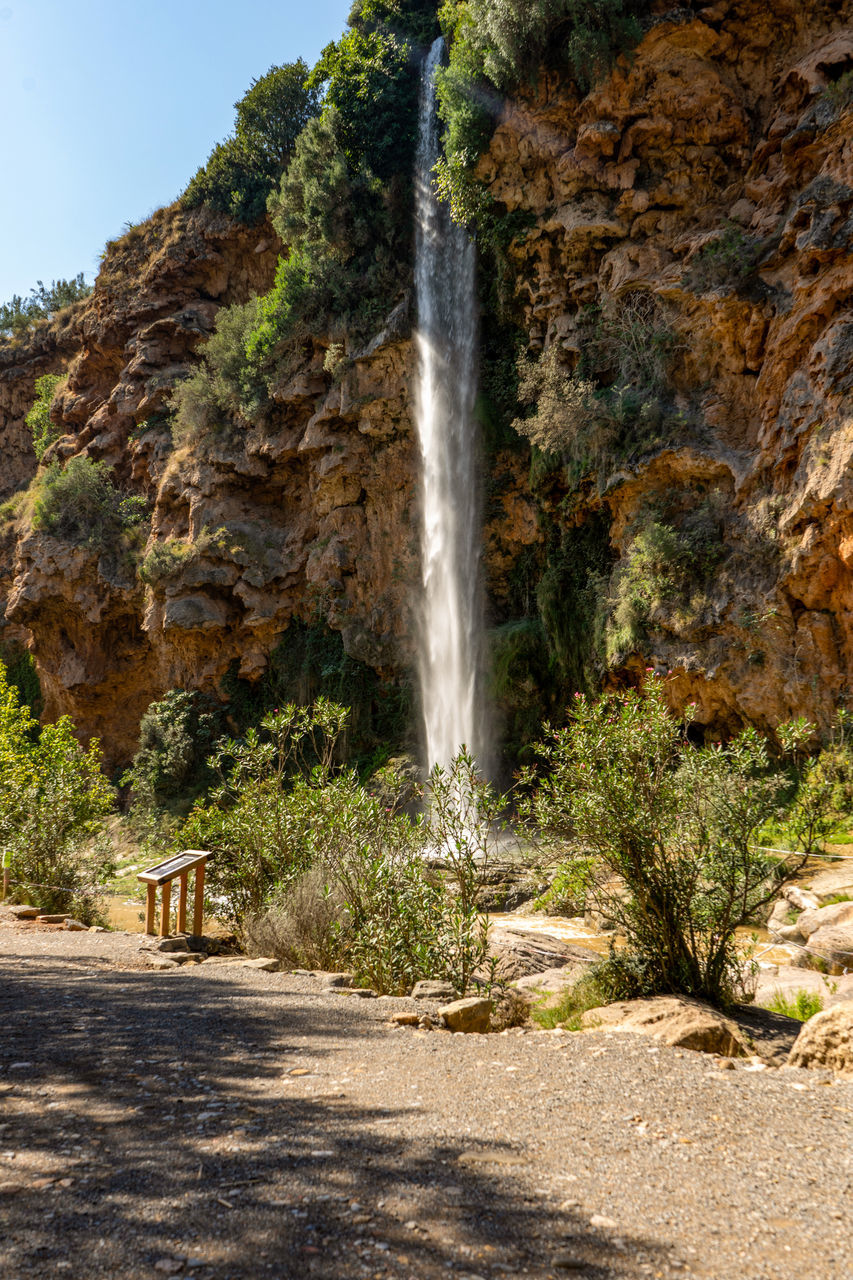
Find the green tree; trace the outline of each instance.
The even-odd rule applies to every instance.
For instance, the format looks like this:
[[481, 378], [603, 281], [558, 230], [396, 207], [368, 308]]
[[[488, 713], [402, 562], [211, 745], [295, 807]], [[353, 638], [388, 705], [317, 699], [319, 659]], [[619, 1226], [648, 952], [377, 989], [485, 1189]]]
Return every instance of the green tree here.
[[236, 115], [233, 135], [215, 147], [206, 164], [200, 168], [183, 194], [182, 200], [186, 208], [204, 204], [246, 223], [256, 222], [265, 215], [267, 195], [276, 185], [288, 163], [297, 138], [308, 121], [320, 109], [317, 89], [306, 84], [309, 68], [301, 58], [294, 62], [271, 68], [266, 75], [253, 81], [248, 91], [235, 105]]
[[52, 318], [55, 314], [71, 304], [88, 296], [92, 291], [92, 286], [87, 284], [83, 272], [70, 280], [54, 280], [48, 288], [39, 280], [27, 299], [14, 294], [10, 302], [0, 305], [0, 336], [21, 336], [40, 321]]
[[103, 828], [103, 819], [113, 808], [113, 791], [101, 771], [100, 746], [94, 739], [86, 749], [78, 743], [68, 716], [40, 729], [28, 709], [20, 704], [17, 689], [8, 682], [5, 668], [0, 662], [0, 848], [11, 852], [11, 879], [16, 897], [31, 901], [47, 911], [72, 911], [86, 922], [97, 916], [97, 888], [111, 867], [110, 861], [92, 840]]
[[612, 999], [676, 991], [724, 1005], [743, 995], [747, 974], [735, 943], [735, 931], [775, 895], [786, 874], [793, 874], [816, 846], [819, 822], [798, 821], [804, 856], [783, 870], [756, 846], [761, 828], [779, 813], [791, 783], [783, 771], [771, 769], [766, 741], [749, 729], [729, 743], [699, 750], [687, 744], [684, 723], [667, 710], [663, 682], [649, 674], [642, 689], [607, 695], [595, 702], [578, 694], [567, 727], [553, 731], [539, 750], [545, 768], [524, 811], [534, 830], [570, 847], [580, 869], [591, 854], [595, 860], [585, 879], [591, 897], [626, 940], [625, 950], [612, 953], [603, 973]]

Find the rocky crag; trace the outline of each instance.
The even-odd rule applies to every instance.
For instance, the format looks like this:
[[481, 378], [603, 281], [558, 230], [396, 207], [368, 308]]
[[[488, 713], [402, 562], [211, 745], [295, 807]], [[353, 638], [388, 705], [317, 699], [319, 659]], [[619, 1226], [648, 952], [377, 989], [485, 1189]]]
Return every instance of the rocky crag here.
[[[629, 678], [646, 664], [673, 671], [673, 702], [696, 701], [698, 725], [719, 734], [749, 722], [766, 729], [798, 713], [825, 725], [851, 685], [853, 584], [853, 255], [853, 29], [850, 3], [724, 0], [657, 16], [636, 52], [585, 98], [565, 76], [543, 74], [536, 91], [507, 107], [478, 172], [497, 202], [526, 225], [509, 249], [516, 312], [528, 353], [556, 352], [566, 375], [619, 339], [663, 351], [664, 385], [650, 430], [578, 473], [558, 459], [531, 458], [525, 441], [488, 451], [486, 561], [493, 622], [541, 628], [550, 657], [503, 692], [506, 709], [542, 704], [547, 683]], [[242, 228], [221, 215], [172, 207], [109, 246], [93, 294], [59, 324], [0, 350], [0, 436], [4, 449], [0, 643], [27, 643], [36, 658], [48, 717], [68, 711], [84, 735], [100, 734], [113, 764], [129, 759], [144, 707], [171, 686], [220, 690], [226, 672], [255, 683], [293, 621], [339, 632], [346, 652], [387, 680], [400, 679], [411, 664], [417, 549], [410, 303], [404, 298], [372, 341], [336, 362], [322, 333], [305, 342], [301, 363], [281, 379], [263, 424], [237, 431], [232, 423], [202, 443], [171, 436], [168, 397], [196, 359], [220, 308], [270, 288], [280, 245], [270, 227]], [[83, 455], [108, 463], [121, 487], [148, 500], [147, 544], [133, 556], [116, 554], [34, 530], [28, 486], [37, 471], [24, 418], [43, 372], [68, 372], [51, 412], [59, 437], [43, 462]]]

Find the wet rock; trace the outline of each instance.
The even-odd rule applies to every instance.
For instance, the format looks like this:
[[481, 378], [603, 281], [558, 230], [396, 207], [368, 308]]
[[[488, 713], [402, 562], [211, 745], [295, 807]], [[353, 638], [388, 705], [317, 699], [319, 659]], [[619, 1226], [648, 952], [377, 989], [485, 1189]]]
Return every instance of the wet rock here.
[[581, 1019], [585, 1029], [603, 1029], [647, 1035], [669, 1046], [728, 1057], [748, 1056], [749, 1051], [744, 1038], [734, 1022], [700, 1001], [678, 996], [663, 996], [616, 1003], [588, 1010]]
[[451, 1031], [462, 1033], [485, 1033], [490, 1029], [491, 1001], [481, 997], [469, 997], [455, 1001], [439, 1009], [439, 1014]]
[[824, 1067], [844, 1074], [853, 1075], [853, 999], [814, 1016], [805, 1023], [791, 1051], [788, 1061], [790, 1066], [806, 1068]]

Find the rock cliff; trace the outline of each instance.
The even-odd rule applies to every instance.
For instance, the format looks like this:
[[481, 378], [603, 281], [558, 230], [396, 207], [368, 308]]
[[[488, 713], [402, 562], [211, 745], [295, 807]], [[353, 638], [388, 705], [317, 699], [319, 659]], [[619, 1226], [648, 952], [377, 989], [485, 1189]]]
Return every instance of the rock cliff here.
[[[653, 428], [578, 474], [553, 457], [530, 468], [526, 444], [490, 454], [485, 562], [494, 621], [534, 614], [548, 573], [557, 585], [557, 630], [570, 631], [577, 598], [595, 598], [577, 645], [599, 678], [629, 679], [646, 664], [673, 671], [672, 700], [698, 703], [697, 723], [715, 733], [749, 722], [765, 729], [796, 713], [825, 723], [851, 683], [853, 587], [853, 128], [853, 8], [847, 0], [721, 0], [658, 16], [633, 57], [583, 100], [570, 81], [553, 73], [504, 112], [479, 172], [498, 204], [528, 223], [509, 249], [518, 311], [530, 355], [555, 350], [565, 372], [582, 369], [591, 343], [605, 365], [616, 340], [665, 349], [665, 384]], [[141, 713], [152, 699], [174, 685], [219, 690], [226, 672], [257, 682], [292, 620], [339, 631], [348, 655], [392, 680], [410, 666], [417, 567], [410, 318], [405, 298], [370, 344], [336, 361], [323, 334], [306, 341], [300, 365], [283, 376], [263, 421], [238, 430], [232, 422], [202, 442], [171, 438], [168, 397], [198, 357], [219, 309], [270, 287], [280, 246], [268, 226], [250, 230], [217, 215], [172, 207], [109, 246], [93, 294], [62, 322], [0, 352], [0, 436], [4, 451], [0, 586], [5, 602], [0, 641], [26, 640], [36, 657], [49, 717], [68, 711], [84, 735], [100, 734], [113, 764], [132, 754]], [[68, 373], [51, 412], [58, 436], [44, 463], [80, 455], [109, 464], [119, 486], [148, 500], [147, 543], [126, 555], [35, 531], [27, 486], [37, 471], [23, 420], [43, 372]], [[519, 604], [518, 565], [530, 563], [525, 603]]]

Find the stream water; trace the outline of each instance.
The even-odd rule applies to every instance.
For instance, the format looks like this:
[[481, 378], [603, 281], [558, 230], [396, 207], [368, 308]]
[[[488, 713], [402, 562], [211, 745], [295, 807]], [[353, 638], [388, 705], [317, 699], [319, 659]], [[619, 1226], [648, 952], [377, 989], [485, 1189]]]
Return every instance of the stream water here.
[[482, 764], [486, 741], [480, 684], [483, 627], [480, 578], [481, 540], [477, 436], [474, 415], [477, 380], [476, 250], [466, 230], [452, 223], [448, 208], [437, 199], [432, 171], [440, 156], [440, 137], [435, 94], [435, 74], [445, 51], [441, 38], [433, 44], [423, 69], [416, 164], [416, 280], [418, 375], [416, 419], [422, 462], [421, 500], [422, 606], [419, 622], [419, 670], [427, 766], [448, 765], [463, 744]]

